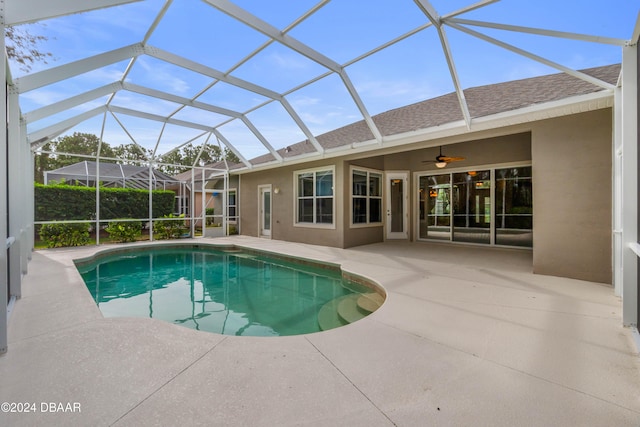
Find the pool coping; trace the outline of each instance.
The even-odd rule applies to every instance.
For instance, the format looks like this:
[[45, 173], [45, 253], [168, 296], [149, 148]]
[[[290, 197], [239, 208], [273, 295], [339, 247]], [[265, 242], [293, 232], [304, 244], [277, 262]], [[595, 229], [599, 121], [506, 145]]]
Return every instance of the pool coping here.
[[[373, 280], [362, 275], [345, 270], [339, 263], [326, 262], [298, 256], [284, 255], [277, 252], [256, 249], [235, 244], [208, 242], [184, 242], [177, 244], [173, 242], [158, 241], [124, 246], [112, 246], [98, 250], [90, 255], [79, 258], [73, 258], [72, 261], [82, 277], [82, 269], [86, 267], [113, 256], [138, 253], [142, 250], [160, 249], [167, 250], [174, 248], [207, 249], [216, 250], [220, 252], [242, 252], [250, 255], [259, 256], [284, 263], [309, 267], [321, 271], [326, 270], [337, 274], [345, 281], [359, 285], [381, 296], [383, 300], [378, 309], [383, 306], [387, 294], [383, 286]], [[321, 332], [330, 329], [322, 329], [319, 331], [309, 332], [297, 335]], [[370, 315], [378, 310], [373, 310], [369, 314], [363, 315], [361, 319]], [[343, 320], [348, 324], [353, 323], [344, 318]], [[130, 317], [128, 316], [116, 316], [120, 317]], [[358, 290], [353, 292], [360, 293]], [[217, 332], [203, 331], [213, 333]]]
[[640, 362], [631, 330], [621, 325], [621, 303], [608, 285], [531, 274], [531, 254], [402, 242], [389, 242], [345, 250], [238, 236], [214, 241], [336, 263], [344, 270], [375, 279], [387, 291], [386, 303], [370, 316], [344, 327], [300, 336], [267, 338], [226, 336], [189, 330], [157, 320], [103, 318], [71, 260], [108, 248], [59, 249], [35, 252], [23, 285], [23, 297], [15, 303], [9, 324], [9, 352], [0, 358], [0, 401], [81, 402], [82, 413], [0, 414], [0, 424], [23, 425], [147, 425], [151, 424], [234, 425], [399, 425], [440, 424], [455, 425], [572, 424], [633, 425], [640, 417]]

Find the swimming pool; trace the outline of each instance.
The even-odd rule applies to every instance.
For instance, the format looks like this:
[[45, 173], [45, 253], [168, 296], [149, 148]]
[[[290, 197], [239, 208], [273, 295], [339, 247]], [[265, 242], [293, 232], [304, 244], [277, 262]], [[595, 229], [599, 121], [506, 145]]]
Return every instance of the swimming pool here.
[[383, 293], [373, 285], [362, 281], [346, 280], [337, 266], [284, 257], [231, 247], [181, 246], [154, 246], [96, 255], [93, 259], [76, 261], [76, 265], [90, 292], [105, 317], [148, 317], [162, 320], [198, 330], [229, 335], [258, 336], [279, 336], [311, 333], [334, 328], [359, 320], [377, 309], [384, 300]]

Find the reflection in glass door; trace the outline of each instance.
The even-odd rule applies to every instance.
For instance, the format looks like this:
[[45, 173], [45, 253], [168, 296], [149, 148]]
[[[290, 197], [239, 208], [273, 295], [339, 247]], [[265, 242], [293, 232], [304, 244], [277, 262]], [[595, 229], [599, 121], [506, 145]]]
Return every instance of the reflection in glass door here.
[[271, 186], [259, 186], [260, 203], [260, 215], [259, 222], [260, 226], [259, 235], [262, 237], [271, 237]]
[[386, 236], [387, 239], [408, 239], [408, 197], [407, 184], [408, 178], [406, 173], [398, 172], [400, 173], [387, 173], [386, 182], [386, 199], [387, 207]]
[[450, 195], [450, 174], [441, 174], [443, 175], [426, 176], [420, 177], [419, 182], [420, 212], [419, 237], [440, 240], [450, 240], [451, 236], [450, 217], [451, 212]]
[[474, 171], [452, 174], [453, 183], [452, 188], [453, 222], [453, 241], [491, 244], [491, 175], [490, 170], [485, 171]]
[[532, 173], [532, 166], [498, 169], [495, 174], [496, 184], [496, 210], [495, 243], [501, 245], [532, 247], [533, 242], [532, 233], [533, 224]]

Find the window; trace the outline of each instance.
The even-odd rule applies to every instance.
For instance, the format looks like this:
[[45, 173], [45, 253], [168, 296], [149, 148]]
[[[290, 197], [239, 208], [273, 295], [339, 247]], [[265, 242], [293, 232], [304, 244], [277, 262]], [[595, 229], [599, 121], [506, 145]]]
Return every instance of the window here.
[[237, 219], [237, 195], [236, 190], [229, 190], [228, 193], [228, 202], [227, 206], [228, 218], [231, 221], [235, 222]]
[[419, 178], [419, 196], [420, 200], [419, 211], [420, 218], [419, 229], [419, 237], [440, 240], [450, 240], [451, 232], [451, 228], [450, 224], [451, 220], [451, 178], [450, 174], [442, 174], [440, 175], [423, 176]]
[[323, 224], [332, 225], [334, 216], [334, 173], [333, 169], [324, 169], [320, 170], [295, 172], [297, 219], [296, 223], [303, 224]]
[[495, 238], [496, 244], [513, 246], [532, 247], [533, 210], [532, 185], [532, 167], [523, 167], [496, 169], [496, 221]]
[[183, 214], [187, 217], [189, 217], [189, 209], [190, 205], [189, 198], [188, 196], [176, 196], [175, 199], [174, 210], [174, 214]]
[[351, 221], [353, 225], [362, 224], [380, 224], [382, 221], [382, 173], [374, 171], [356, 169], [352, 169], [351, 177], [352, 179], [352, 214]]
[[489, 169], [482, 171], [471, 171], [452, 174], [452, 197], [453, 219], [453, 241], [489, 244], [491, 240], [490, 230], [491, 226], [491, 173]]
[[418, 237], [422, 239], [445, 240], [472, 243], [531, 248], [533, 244], [532, 232], [533, 224], [532, 167], [528, 165], [481, 170], [455, 171], [451, 173], [418, 176], [419, 213]]

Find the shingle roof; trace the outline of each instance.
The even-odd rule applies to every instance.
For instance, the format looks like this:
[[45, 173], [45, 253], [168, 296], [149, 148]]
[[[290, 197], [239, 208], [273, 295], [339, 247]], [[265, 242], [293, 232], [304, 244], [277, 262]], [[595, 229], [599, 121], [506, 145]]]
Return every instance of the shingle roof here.
[[[554, 74], [465, 89], [464, 93], [471, 118], [477, 118], [515, 110], [534, 105], [601, 91], [600, 87], [565, 73]], [[382, 135], [387, 136], [433, 127], [464, 120], [456, 92], [445, 95], [381, 113], [372, 118]], [[318, 136], [317, 140], [324, 148], [328, 149], [374, 139], [375, 138], [363, 120]], [[606, 66], [582, 70], [582, 72], [614, 85], [620, 72], [620, 64]], [[314, 146], [306, 140], [277, 151], [284, 158], [315, 152]], [[251, 159], [251, 164], [260, 164], [275, 160], [271, 153]]]

